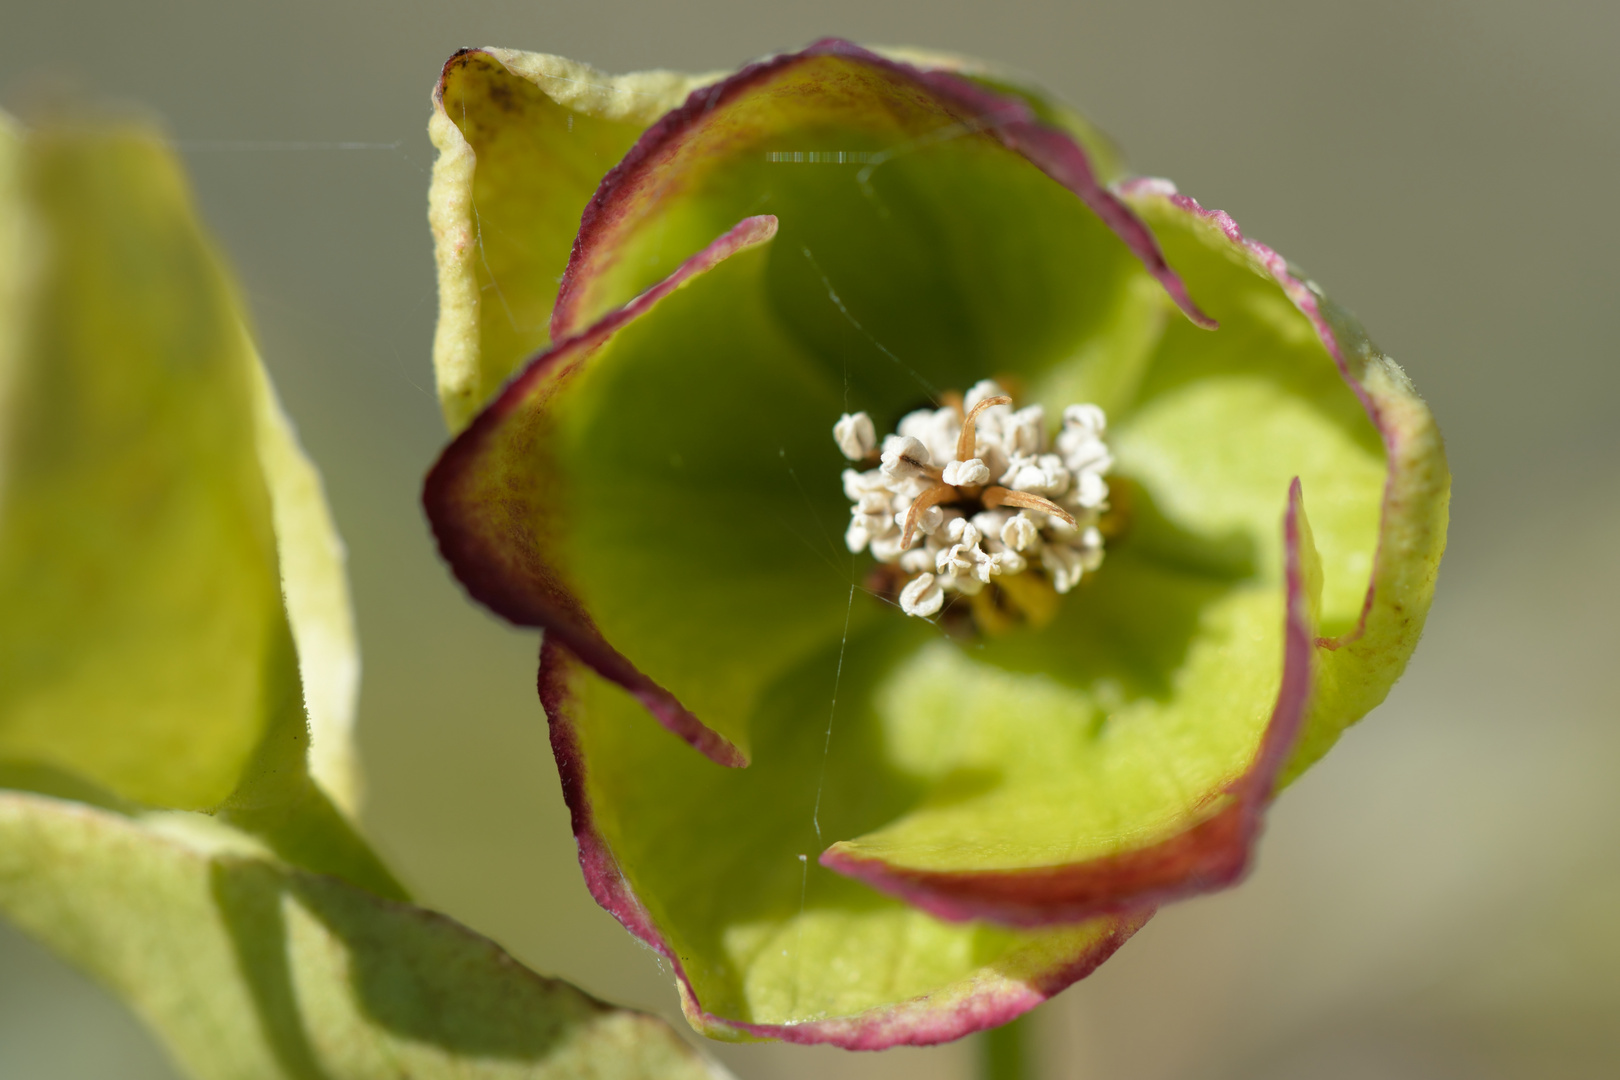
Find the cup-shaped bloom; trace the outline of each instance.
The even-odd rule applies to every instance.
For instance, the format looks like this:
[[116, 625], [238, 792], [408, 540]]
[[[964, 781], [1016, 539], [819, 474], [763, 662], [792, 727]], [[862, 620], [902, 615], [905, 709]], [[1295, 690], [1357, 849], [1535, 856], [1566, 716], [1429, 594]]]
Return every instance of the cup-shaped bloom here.
[[[424, 499], [444, 555], [474, 597], [516, 623], [545, 627], [539, 684], [588, 882], [600, 903], [672, 962], [689, 1019], [708, 1034], [875, 1046], [945, 1040], [1015, 1016], [1097, 966], [1165, 901], [1234, 883], [1248, 867], [1263, 811], [1277, 792], [1385, 695], [1417, 642], [1443, 544], [1448, 477], [1433, 420], [1401, 370], [1283, 259], [1163, 182], [1119, 177], [1104, 144], [1061, 107], [962, 62], [883, 56], [831, 40], [695, 85], [667, 75], [620, 82], [552, 58], [470, 51], [451, 58], [439, 86], [434, 214], [444, 304], [436, 350], [448, 416], [459, 427], [529, 347], [540, 349], [462, 430], [429, 476]], [[556, 221], [584, 210], [568, 254]], [[927, 530], [935, 567], [909, 558]], [[956, 583], [943, 599], [923, 577], [935, 573]]]

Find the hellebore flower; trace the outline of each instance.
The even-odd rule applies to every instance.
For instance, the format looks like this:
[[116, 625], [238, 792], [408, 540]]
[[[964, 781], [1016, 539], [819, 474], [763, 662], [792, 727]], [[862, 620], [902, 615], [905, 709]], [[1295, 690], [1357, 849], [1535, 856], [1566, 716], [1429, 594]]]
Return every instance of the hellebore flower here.
[[[1161, 181], [1122, 179], [1105, 143], [1063, 108], [967, 63], [824, 42], [714, 80], [652, 75], [616, 80], [551, 57], [471, 50], [450, 59], [436, 93], [433, 209], [443, 304], [435, 354], [448, 419], [462, 429], [428, 478], [424, 501], [446, 559], [474, 597], [515, 623], [545, 627], [539, 684], [588, 883], [599, 902], [672, 963], [688, 1017], [704, 1033], [869, 1047], [944, 1041], [1012, 1018], [1096, 967], [1166, 901], [1232, 884], [1245, 872], [1267, 803], [1385, 695], [1416, 645], [1443, 545], [1449, 476], [1433, 420], [1401, 370], [1282, 258]], [[940, 598], [926, 574], [956, 582]]]

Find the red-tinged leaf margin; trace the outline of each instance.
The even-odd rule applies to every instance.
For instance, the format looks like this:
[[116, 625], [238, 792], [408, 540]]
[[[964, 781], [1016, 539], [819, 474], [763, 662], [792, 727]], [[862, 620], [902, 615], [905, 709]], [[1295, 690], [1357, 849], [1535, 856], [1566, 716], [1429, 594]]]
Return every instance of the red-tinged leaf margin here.
[[[1284, 787], [1331, 746], [1343, 728], [1381, 702], [1403, 669], [1420, 636], [1435, 587], [1439, 561], [1445, 550], [1450, 481], [1443, 441], [1431, 414], [1402, 371], [1371, 343], [1362, 327], [1274, 249], [1247, 237], [1227, 212], [1207, 209], [1163, 178], [1136, 178], [1118, 185], [1121, 196], [1138, 204], [1158, 202], [1192, 220], [1212, 226], [1253, 266], [1274, 280], [1308, 321], [1378, 432], [1386, 452], [1387, 472], [1382, 498], [1378, 546], [1357, 626], [1336, 637], [1317, 637], [1315, 644], [1338, 660], [1381, 668], [1388, 679], [1342, 704], [1344, 715], [1322, 728], [1311, 723], [1276, 783]], [[1389, 587], [1391, 596], [1379, 597], [1380, 582]]]
[[1298, 477], [1291, 482], [1283, 524], [1285, 599], [1282, 676], [1274, 709], [1252, 763], [1242, 775], [1207, 801], [1212, 810], [1191, 828], [1148, 847], [1082, 863], [1024, 870], [941, 873], [892, 867], [882, 860], [853, 856], [835, 844], [820, 856], [821, 864], [949, 921], [985, 919], [1004, 925], [1034, 927], [1120, 914], [1233, 885], [1246, 874], [1278, 776], [1293, 747], [1310, 703], [1315, 636], [1301, 554], [1302, 489]]
[[1406, 458], [1402, 428], [1387, 421], [1378, 402], [1363, 383], [1363, 372], [1352, 369], [1350, 349], [1364, 342], [1342, 342], [1323, 306], [1324, 297], [1316, 284], [1297, 276], [1285, 257], [1269, 246], [1246, 237], [1237, 222], [1225, 211], [1206, 209], [1193, 197], [1180, 193], [1173, 182], [1162, 178], [1135, 177], [1120, 184], [1121, 193], [1131, 198], [1159, 198], [1188, 215], [1214, 224], [1233, 246], [1272, 277], [1297, 309], [1307, 318], [1343, 378], [1362, 405], [1384, 443], [1388, 465], [1381, 515], [1380, 542], [1357, 627], [1335, 638], [1318, 638], [1316, 645], [1335, 650], [1362, 637], [1374, 603], [1379, 562], [1388, 557], [1382, 536], [1390, 519], [1398, 469]]
[[980, 975], [976, 989], [963, 995], [937, 994], [905, 1000], [852, 1015], [792, 1024], [753, 1024], [706, 1012], [677, 955], [633, 890], [608, 842], [596, 826], [586, 784], [587, 766], [570, 711], [573, 698], [570, 683], [579, 660], [562, 641], [548, 633], [542, 645], [538, 684], [539, 696], [548, 719], [552, 745], [586, 884], [596, 901], [634, 935], [665, 958], [673, 969], [686, 1015], [695, 1028], [714, 1037], [769, 1039], [801, 1044], [828, 1044], [851, 1050], [880, 1050], [903, 1045], [935, 1045], [1009, 1022], [1093, 972], [1154, 915], [1152, 905], [1112, 914], [1112, 927], [1091, 946], [1032, 977], [1014, 978], [992, 974]]
[[533, 360], [445, 450], [426, 478], [422, 501], [443, 556], [472, 597], [515, 624], [545, 628], [547, 643], [563, 643], [587, 665], [636, 696], [666, 728], [721, 765], [743, 767], [748, 761], [739, 748], [701, 722], [669, 692], [645, 675], [601, 636], [583, 605], [545, 558], [545, 526], [518, 480], [488, 468], [491, 454], [534, 464], [527, 453], [538, 441], [548, 399], [620, 329], [644, 314], [666, 296], [735, 253], [769, 241], [777, 231], [777, 218], [766, 215], [747, 218], [682, 263], [668, 278], [577, 334], [561, 338]]
[[726, 79], [694, 91], [687, 100], [648, 129], [620, 163], [607, 173], [585, 211], [552, 315], [551, 335], [557, 340], [574, 331], [582, 320], [585, 286], [615, 258], [614, 236], [640, 194], [685, 138], [725, 105], [787, 70], [820, 57], [831, 56], [859, 62], [918, 85], [954, 113], [971, 129], [989, 132], [1077, 196], [1128, 246], [1186, 315], [1196, 324], [1213, 330], [1217, 324], [1194, 304], [1178, 274], [1170, 268], [1152, 232], [1118, 194], [1098, 182], [1085, 151], [1068, 133], [1040, 122], [1026, 101], [995, 92], [949, 71], [922, 69], [880, 56], [848, 41], [828, 37], [799, 52], [780, 55], [749, 65]]

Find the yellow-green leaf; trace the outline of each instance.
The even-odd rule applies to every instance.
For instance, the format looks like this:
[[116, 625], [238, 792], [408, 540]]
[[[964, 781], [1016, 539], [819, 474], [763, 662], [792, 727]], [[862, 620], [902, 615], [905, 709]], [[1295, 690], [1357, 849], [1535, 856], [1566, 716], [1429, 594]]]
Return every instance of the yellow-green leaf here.
[[185, 179], [155, 136], [139, 128], [60, 125], [8, 138], [11, 173], [5, 214], [15, 223], [7, 273], [17, 280], [0, 319], [9, 357], [0, 437], [0, 760], [64, 772], [139, 802], [187, 808], [216, 807], [236, 789], [274, 731], [280, 758], [301, 759], [305, 732], [294, 644], [283, 605], [272, 505], [261, 470], [254, 423], [257, 365], [233, 292], [192, 216]]
[[198, 815], [168, 812], [137, 819], [39, 795], [0, 791], [0, 912], [116, 991], [153, 1027], [185, 1070], [196, 1078], [296, 1078], [302, 1080], [575, 1078], [716, 1078], [725, 1073], [698, 1056], [658, 1018], [608, 1007], [568, 985], [530, 973], [488, 940], [435, 913], [379, 898], [340, 881], [291, 869], [271, 858], [249, 837]]
[[308, 774], [349, 814], [357, 813], [361, 792], [353, 735], [360, 675], [359, 652], [345, 568], [345, 552], [324, 496], [320, 475], [302, 449], [264, 370], [254, 361], [254, 416], [260, 461], [269, 492], [276, 535], [283, 596], [297, 651], [305, 707], [310, 728]]

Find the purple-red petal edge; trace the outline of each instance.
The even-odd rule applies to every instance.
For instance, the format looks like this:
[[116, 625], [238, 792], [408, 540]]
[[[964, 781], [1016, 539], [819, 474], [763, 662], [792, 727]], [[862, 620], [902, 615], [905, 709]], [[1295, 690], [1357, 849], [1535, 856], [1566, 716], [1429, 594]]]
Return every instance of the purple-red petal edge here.
[[699, 1011], [698, 1023], [756, 1037], [802, 1044], [829, 1044], [852, 1050], [880, 1050], [902, 1045], [935, 1045], [1009, 1022], [1094, 971], [1151, 918], [1155, 910], [1150, 906], [1112, 916], [1115, 924], [1090, 947], [1035, 977], [958, 1000], [946, 1009], [931, 1007], [926, 997], [875, 1008], [860, 1014], [792, 1024], [755, 1024], [714, 1015], [704, 1010], [679, 958], [633, 891], [609, 845], [596, 826], [586, 788], [587, 766], [567, 709], [569, 665], [579, 662], [565, 646], [548, 635], [542, 646], [537, 690], [549, 723], [551, 740], [585, 881], [594, 899], [629, 931], [670, 962], [684, 998]]
[[541, 627], [560, 640], [594, 670], [630, 691], [670, 730], [720, 765], [743, 767], [748, 761], [739, 748], [706, 725], [602, 637], [581, 602], [543, 560], [539, 539], [524, 521], [495, 536], [477, 526], [490, 509], [465, 487], [476, 474], [480, 460], [490, 451], [500, 429], [549, 378], [566, 378], [617, 331], [646, 312], [677, 288], [735, 253], [773, 238], [778, 219], [767, 215], [745, 219], [680, 265], [669, 277], [579, 333], [558, 341], [534, 359], [443, 453], [425, 480], [423, 503], [443, 556], [473, 598], [518, 625]]
[[1098, 182], [1084, 149], [1066, 132], [1042, 123], [1024, 100], [993, 91], [949, 71], [923, 69], [885, 58], [843, 39], [826, 38], [798, 52], [774, 56], [745, 67], [725, 79], [694, 91], [685, 102], [658, 120], [607, 175], [586, 207], [552, 315], [551, 333], [555, 339], [569, 333], [581, 320], [582, 283], [603, 239], [624, 211], [623, 202], [634, 194], [638, 174], [707, 115], [783, 70], [819, 57], [834, 56], [858, 61], [918, 84], [955, 109], [968, 114], [977, 126], [992, 134], [1074, 194], [1119, 237], [1194, 323], [1211, 330], [1218, 324], [1196, 306], [1178, 274], [1170, 268], [1153, 233], [1117, 194]]

